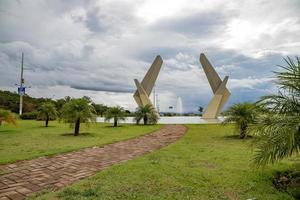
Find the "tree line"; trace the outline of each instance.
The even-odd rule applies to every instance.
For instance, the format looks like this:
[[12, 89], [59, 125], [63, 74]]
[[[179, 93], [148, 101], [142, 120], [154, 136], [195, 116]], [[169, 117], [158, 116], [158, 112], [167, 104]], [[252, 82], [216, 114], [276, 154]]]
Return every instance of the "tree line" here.
[[[87, 123], [96, 122], [96, 116], [104, 116], [107, 122], [113, 119], [113, 126], [117, 127], [120, 121], [125, 119], [129, 116], [134, 116], [135, 123], [139, 125], [142, 119], [145, 125], [150, 124], [156, 124], [158, 120], [159, 116], [152, 105], [141, 106], [136, 109], [136, 112], [132, 113], [119, 106], [110, 107], [102, 104], [95, 104], [89, 97], [85, 96], [81, 98], [77, 98], [65, 97], [65, 98], [56, 100], [40, 98], [38, 99], [26, 96], [30, 101], [26, 103], [33, 105], [31, 112], [27, 112], [23, 113], [20, 117], [22, 119], [30, 119], [45, 120], [45, 127], [48, 127], [49, 121], [54, 120], [58, 118], [59, 120], [70, 124], [74, 129], [74, 136], [77, 136], [79, 133], [81, 123]], [[4, 121], [11, 124], [16, 124], [16, 115], [18, 114], [13, 113], [14, 109], [8, 110], [12, 104], [3, 104], [0, 108], [0, 126], [3, 120]], [[2, 98], [3, 102], [6, 102], [6, 100], [16, 98], [16, 94], [10, 92], [4, 91], [5, 94]]]

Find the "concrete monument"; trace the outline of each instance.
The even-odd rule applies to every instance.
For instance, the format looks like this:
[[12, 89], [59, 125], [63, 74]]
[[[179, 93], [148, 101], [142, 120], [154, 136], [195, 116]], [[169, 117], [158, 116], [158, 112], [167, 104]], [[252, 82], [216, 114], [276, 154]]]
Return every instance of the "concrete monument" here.
[[136, 79], [134, 79], [137, 89], [133, 96], [138, 106], [144, 106], [148, 104], [149, 104], [153, 105], [149, 97], [154, 86], [155, 82], [157, 78], [163, 62], [162, 58], [158, 55], [155, 59], [150, 68], [146, 74], [142, 82], [140, 82]]
[[230, 93], [226, 87], [227, 82], [229, 77], [227, 75], [222, 81], [217, 73], [211, 64], [203, 53], [201, 53], [200, 56], [200, 62], [202, 66], [210, 85], [214, 94], [213, 98], [212, 98], [204, 112], [203, 116], [201, 117], [204, 119], [215, 119], [217, 118], [228, 99], [230, 95]]

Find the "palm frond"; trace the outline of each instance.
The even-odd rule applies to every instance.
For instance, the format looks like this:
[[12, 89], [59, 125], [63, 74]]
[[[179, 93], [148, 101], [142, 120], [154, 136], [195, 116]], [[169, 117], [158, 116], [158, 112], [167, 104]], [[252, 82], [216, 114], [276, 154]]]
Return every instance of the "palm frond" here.
[[253, 161], [257, 166], [265, 165], [269, 163], [273, 163], [288, 156], [290, 156], [295, 153], [299, 153], [300, 147], [300, 120], [298, 117], [282, 115], [266, 115], [260, 117], [257, 124], [251, 128], [251, 133], [258, 136], [257, 143], [254, 160]]

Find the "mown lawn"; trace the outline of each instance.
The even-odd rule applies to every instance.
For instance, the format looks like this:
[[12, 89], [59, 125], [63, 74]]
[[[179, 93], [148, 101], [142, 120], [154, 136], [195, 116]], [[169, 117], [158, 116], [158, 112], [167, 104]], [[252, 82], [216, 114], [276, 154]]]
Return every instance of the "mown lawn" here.
[[59, 191], [55, 192], [48, 191], [31, 198], [34, 199], [67, 199], [71, 200], [88, 199], [126, 199], [130, 200], [135, 199], [171, 199], [169, 200], [177, 199], [181, 200], [186, 199], [198, 199], [202, 200], [213, 199], [220, 200], [224, 199], [237, 200], [244, 200], [248, 199], [257, 200], [277, 200], [294, 199], [286, 193], [277, 191], [272, 184], [272, 180], [274, 173], [278, 170], [283, 170], [290, 167], [293, 161], [288, 161], [261, 169], [255, 169], [250, 165], [253, 152], [250, 146], [252, 139], [241, 140], [229, 137], [233, 131], [232, 126], [206, 125], [188, 125], [189, 129], [188, 133], [179, 141], [165, 148], [147, 155], [107, 169], [90, 178], [86, 179]]
[[57, 154], [58, 153], [70, 151], [86, 147], [99, 146], [110, 143], [135, 137], [141, 135], [149, 133], [160, 128], [160, 125], [136, 126], [138, 125], [123, 125], [120, 127], [115, 128], [108, 124], [98, 123], [90, 124], [88, 128], [85, 124], [81, 124], [80, 135], [75, 137], [72, 135], [73, 129], [67, 124], [61, 123], [54, 121], [49, 122], [50, 126], [46, 128], [43, 126], [45, 122], [30, 120], [19, 120], [16, 127], [10, 125], [4, 124], [0, 126], [0, 164], [12, 162], [19, 160], [29, 159], [41, 156]]

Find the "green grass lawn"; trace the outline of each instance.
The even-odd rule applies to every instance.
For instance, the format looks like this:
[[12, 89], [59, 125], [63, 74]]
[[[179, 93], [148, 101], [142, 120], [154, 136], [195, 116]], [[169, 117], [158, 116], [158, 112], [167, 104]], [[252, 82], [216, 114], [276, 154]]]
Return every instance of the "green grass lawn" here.
[[96, 175], [56, 192], [47, 191], [32, 198], [34, 199], [96, 199], [126, 199], [130, 200], [135, 199], [171, 199], [199, 199], [203, 200], [212, 199], [220, 200], [224, 199], [237, 200], [255, 199], [258, 200], [277, 200], [294, 199], [286, 193], [277, 191], [272, 184], [272, 180], [274, 173], [278, 170], [284, 170], [291, 166], [293, 160], [285, 161], [282, 163], [260, 169], [255, 169], [249, 165], [253, 152], [250, 147], [251, 139], [241, 140], [229, 137], [233, 131], [232, 126], [206, 125], [188, 125], [189, 129], [188, 133], [182, 139], [175, 143], [158, 151], [151, 153], [147, 155], [107, 169], [100, 172]]
[[115, 128], [108, 124], [99, 123], [95, 124], [90, 124], [89, 128], [85, 124], [81, 124], [80, 135], [75, 137], [72, 135], [73, 129], [67, 124], [61, 123], [54, 121], [49, 122], [50, 126], [46, 128], [43, 121], [23, 120], [19, 120], [17, 127], [5, 124], [0, 126], [0, 164], [12, 162], [19, 160], [29, 159], [46, 155], [51, 155], [87, 147], [98, 146], [135, 137], [141, 135], [152, 132], [160, 128], [160, 125], [136, 126], [138, 125], [124, 125]]

